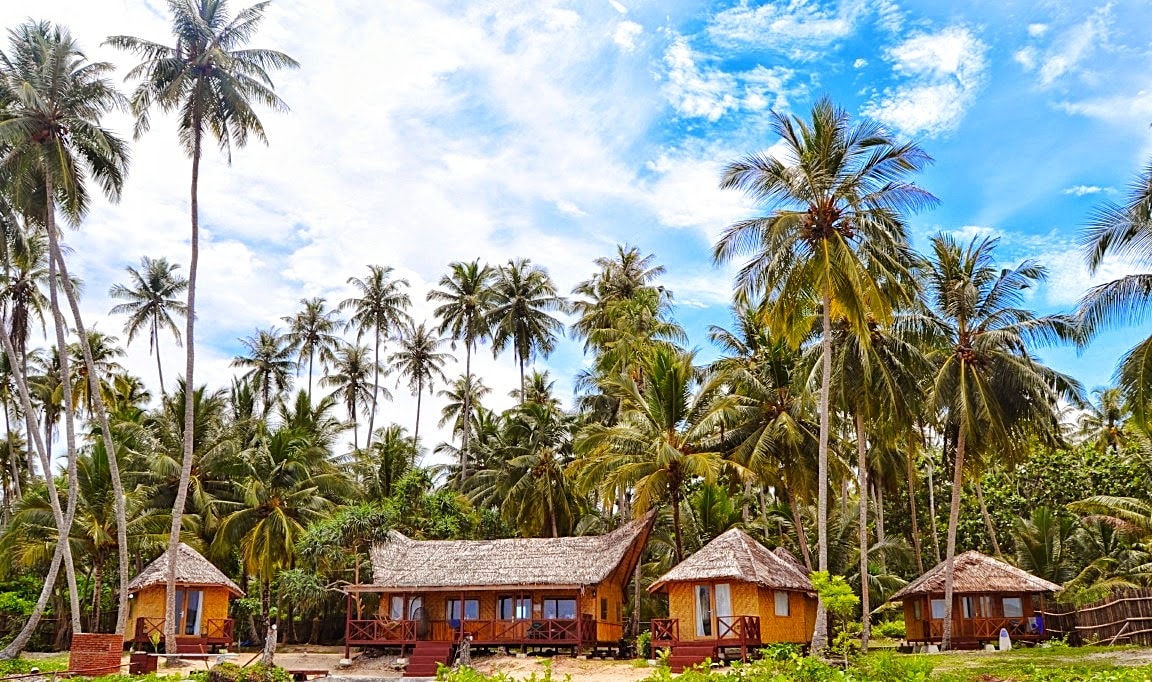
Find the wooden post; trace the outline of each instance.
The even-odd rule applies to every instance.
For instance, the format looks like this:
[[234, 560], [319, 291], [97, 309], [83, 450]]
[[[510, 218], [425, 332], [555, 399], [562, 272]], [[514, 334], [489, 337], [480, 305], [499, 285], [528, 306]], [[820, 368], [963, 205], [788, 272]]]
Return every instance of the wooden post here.
[[344, 657], [346, 660], [350, 659], [350, 627], [352, 608], [352, 597], [351, 593], [346, 593], [346, 629], [345, 644]]

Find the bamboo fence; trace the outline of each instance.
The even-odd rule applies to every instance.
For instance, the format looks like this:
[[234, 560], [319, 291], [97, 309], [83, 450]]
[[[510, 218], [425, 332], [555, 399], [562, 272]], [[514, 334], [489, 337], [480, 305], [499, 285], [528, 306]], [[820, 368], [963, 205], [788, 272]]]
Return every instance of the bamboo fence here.
[[1138, 644], [1152, 647], [1152, 589], [1118, 591], [1101, 601], [1079, 607], [1050, 603], [1042, 613], [1046, 632], [1053, 637], [1064, 637], [1072, 644]]

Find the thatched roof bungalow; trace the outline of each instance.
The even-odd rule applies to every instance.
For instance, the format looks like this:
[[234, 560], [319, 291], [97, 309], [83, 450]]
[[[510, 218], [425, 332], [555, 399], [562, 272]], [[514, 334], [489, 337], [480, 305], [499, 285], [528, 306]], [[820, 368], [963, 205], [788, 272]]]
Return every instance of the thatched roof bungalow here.
[[803, 566], [785, 549], [769, 550], [742, 530], [732, 529], [720, 535], [653, 583], [648, 590], [669, 594], [669, 619], [653, 620], [653, 640], [656, 646], [672, 646], [675, 652], [678, 644], [708, 645], [716, 649], [753, 647], [772, 642], [809, 642], [814, 625], [816, 602], [811, 583]]
[[[1002, 628], [1007, 630], [1013, 639], [1038, 640], [1044, 638], [1043, 619], [1038, 615], [1044, 596], [1060, 590], [1061, 586], [1038, 577], [1016, 567], [975, 551], [969, 551], [954, 557], [953, 638], [958, 645], [975, 645], [997, 639]], [[945, 610], [944, 592], [946, 563], [942, 562], [894, 594], [889, 601], [903, 601], [907, 638], [911, 642], [939, 642], [942, 635]]]
[[[187, 544], [179, 543], [176, 567], [177, 642], [182, 651], [206, 651], [209, 647], [229, 645], [233, 639], [233, 621], [228, 617], [230, 600], [244, 595], [240, 587], [198, 552]], [[170, 563], [170, 553], [166, 552], [147, 566], [129, 582], [128, 589], [131, 601], [130, 620], [133, 628], [131, 640], [139, 645], [144, 645], [163, 635], [167, 580]]]
[[347, 639], [350, 645], [408, 645], [420, 640], [453, 641], [465, 635], [476, 645], [540, 645], [572, 647], [618, 646], [623, 634], [623, 606], [626, 587], [638, 562], [656, 516], [650, 513], [604, 535], [555, 538], [520, 538], [483, 541], [418, 541], [393, 531], [388, 542], [377, 544], [371, 548], [372, 583], [347, 587], [350, 597], [368, 592], [381, 594], [379, 614], [362, 613], [356, 599], [350, 599]]

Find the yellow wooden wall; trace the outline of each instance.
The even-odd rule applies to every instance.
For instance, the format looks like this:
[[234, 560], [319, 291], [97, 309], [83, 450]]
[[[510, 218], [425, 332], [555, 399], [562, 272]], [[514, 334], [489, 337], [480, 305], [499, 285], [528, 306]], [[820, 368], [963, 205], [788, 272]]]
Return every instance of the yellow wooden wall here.
[[[166, 602], [166, 587], [162, 585], [154, 585], [137, 592], [131, 602], [129, 636], [135, 632], [135, 618], [164, 618]], [[206, 624], [208, 619], [225, 619], [229, 617], [229, 607], [230, 593], [227, 588], [220, 586], [199, 586], [187, 588], [180, 587], [179, 589], [201, 589], [204, 593], [202, 624]]]
[[[733, 615], [759, 616], [762, 643], [782, 642], [809, 643], [815, 623], [816, 599], [799, 592], [790, 592], [790, 617], [776, 617], [773, 591], [746, 582], [726, 581], [715, 581], [729, 584], [732, 597]], [[682, 641], [694, 641], [700, 639], [714, 639], [714, 637], [697, 637], [696, 632], [696, 621], [695, 586], [702, 583], [670, 583], [667, 588], [669, 599], [669, 617], [679, 619], [679, 636]]]

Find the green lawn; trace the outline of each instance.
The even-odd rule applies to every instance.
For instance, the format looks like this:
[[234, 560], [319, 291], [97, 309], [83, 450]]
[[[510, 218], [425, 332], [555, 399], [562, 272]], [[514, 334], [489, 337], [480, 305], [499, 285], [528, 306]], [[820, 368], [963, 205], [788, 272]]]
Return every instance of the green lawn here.
[[1061, 647], [1050, 648], [1017, 648], [1007, 652], [966, 651], [937, 654], [913, 654], [907, 658], [929, 660], [933, 666], [933, 678], [948, 680], [1028, 680], [1053, 676], [1057, 679], [1074, 679], [1079, 675], [1112, 671], [1121, 671], [1142, 666], [1147, 673], [1147, 679], [1152, 679], [1152, 649], [1136, 647]]

